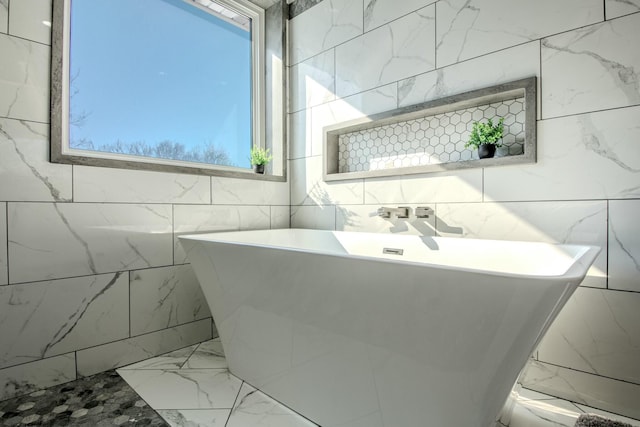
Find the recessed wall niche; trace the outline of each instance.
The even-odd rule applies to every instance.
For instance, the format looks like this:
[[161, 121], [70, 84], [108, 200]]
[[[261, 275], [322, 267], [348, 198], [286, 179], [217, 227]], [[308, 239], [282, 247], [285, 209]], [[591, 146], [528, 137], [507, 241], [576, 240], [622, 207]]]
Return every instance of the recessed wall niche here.
[[[324, 181], [330, 181], [372, 177], [415, 174], [467, 168], [530, 163], [536, 162], [536, 77], [532, 77], [389, 111], [364, 118], [329, 126], [324, 128]], [[496, 120], [500, 117], [504, 118], [504, 136], [494, 158], [480, 160], [475, 149], [465, 148], [474, 121]]]

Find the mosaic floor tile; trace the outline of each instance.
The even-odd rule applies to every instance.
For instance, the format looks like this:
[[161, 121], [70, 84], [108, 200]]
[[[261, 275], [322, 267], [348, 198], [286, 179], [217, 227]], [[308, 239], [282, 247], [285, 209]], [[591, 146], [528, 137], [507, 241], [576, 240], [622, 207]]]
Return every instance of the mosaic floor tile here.
[[0, 425], [5, 426], [27, 425], [52, 427], [89, 426], [103, 427], [110, 426], [169, 426], [116, 372], [112, 370], [29, 394], [0, 402]]

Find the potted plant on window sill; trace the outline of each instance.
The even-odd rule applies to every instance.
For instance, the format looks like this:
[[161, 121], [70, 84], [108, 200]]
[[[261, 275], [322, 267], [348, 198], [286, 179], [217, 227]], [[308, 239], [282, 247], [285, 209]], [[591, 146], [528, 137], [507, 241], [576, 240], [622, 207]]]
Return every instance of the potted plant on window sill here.
[[270, 149], [264, 149], [258, 146], [251, 147], [250, 157], [250, 161], [252, 166], [255, 173], [260, 174], [264, 174], [265, 165], [271, 161], [273, 157], [270, 153]]
[[499, 141], [503, 138], [504, 130], [504, 125], [503, 127], [504, 118], [500, 118], [497, 123], [494, 124], [492, 119], [488, 119], [486, 123], [475, 121], [473, 125], [469, 140], [465, 145], [465, 147], [475, 147], [478, 151], [478, 155], [480, 159], [494, 157], [496, 148], [503, 146]]

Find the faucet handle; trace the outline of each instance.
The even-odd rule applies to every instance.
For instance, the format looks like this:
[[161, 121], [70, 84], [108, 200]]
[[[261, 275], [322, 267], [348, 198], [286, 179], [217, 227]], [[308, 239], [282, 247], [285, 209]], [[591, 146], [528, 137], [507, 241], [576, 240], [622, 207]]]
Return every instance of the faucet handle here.
[[383, 218], [390, 218], [391, 216], [391, 212], [389, 208], [384, 207], [380, 207], [377, 211], [378, 216], [382, 217]]
[[433, 209], [429, 207], [417, 207], [415, 211], [415, 214], [417, 218], [429, 218], [430, 215], [434, 213]]
[[396, 218], [408, 218], [409, 216], [410, 208], [408, 207], [398, 207], [396, 212], [397, 212], [396, 216], [398, 217]]

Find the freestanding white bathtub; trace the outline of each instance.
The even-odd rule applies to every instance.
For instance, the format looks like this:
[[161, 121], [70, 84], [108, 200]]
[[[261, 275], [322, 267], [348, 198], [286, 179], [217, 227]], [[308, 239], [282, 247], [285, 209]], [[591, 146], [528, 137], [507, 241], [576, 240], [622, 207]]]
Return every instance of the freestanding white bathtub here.
[[231, 372], [323, 427], [484, 427], [493, 425], [518, 375], [553, 319], [584, 277], [600, 249], [584, 246], [290, 229], [203, 234], [179, 237], [202, 287], [219, 332]]

